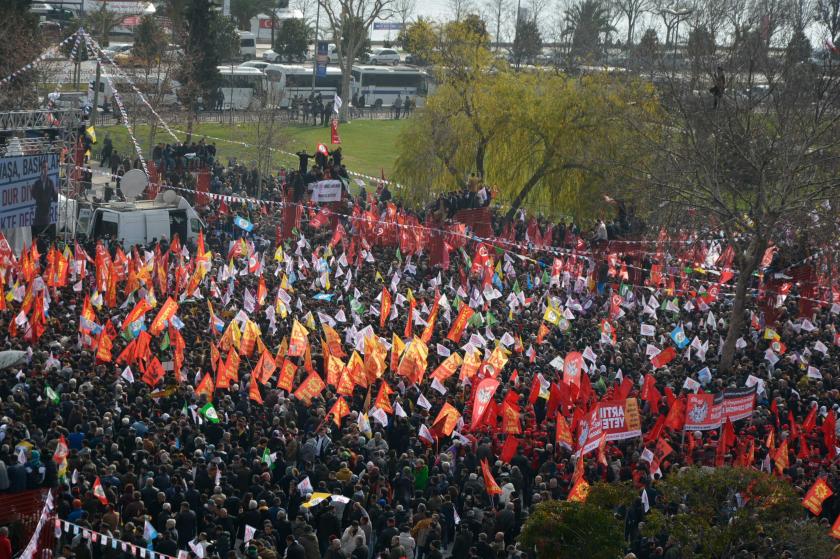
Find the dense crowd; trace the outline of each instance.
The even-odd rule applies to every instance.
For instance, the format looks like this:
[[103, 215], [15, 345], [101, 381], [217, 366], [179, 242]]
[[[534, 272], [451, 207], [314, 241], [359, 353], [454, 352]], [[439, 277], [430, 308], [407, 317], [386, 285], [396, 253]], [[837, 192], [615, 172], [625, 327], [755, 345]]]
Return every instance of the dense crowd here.
[[[200, 245], [176, 238], [129, 250], [97, 240], [68, 249], [69, 277], [61, 286], [52, 281], [56, 256], [45, 241], [5, 269], [10, 296], [0, 322], [7, 350], [33, 350], [29, 361], [0, 375], [0, 491], [55, 487], [60, 519], [164, 555], [209, 558], [369, 559], [508, 558], [533, 556], [516, 541], [522, 526], [539, 502], [567, 498], [576, 480], [631, 481], [641, 498], [623, 514], [628, 558], [681, 557], [680, 543], [666, 534], [649, 539], [638, 529], [645, 515], [641, 494], [657, 508], [657, 480], [690, 465], [734, 465], [752, 445], [749, 468], [772, 470], [804, 492], [819, 476], [840, 491], [832, 439], [824, 427], [840, 406], [837, 364], [837, 304], [804, 305], [795, 281], [773, 303], [774, 322], [766, 322], [755, 298], [737, 345], [735, 365], [725, 374], [717, 369], [731, 307], [732, 277], [711, 294], [705, 275], [685, 268], [728, 269], [727, 250], [713, 239], [688, 245], [643, 243], [632, 251], [604, 244], [641, 232], [644, 226], [620, 205], [615, 219], [589, 230], [519, 216], [509, 225], [493, 214], [496, 238], [478, 244], [448, 221], [457, 205], [485, 206], [484, 186], [473, 182], [464, 192], [415, 213], [395, 204], [386, 186], [332, 207], [342, 213], [333, 221], [317, 219], [324, 208], [307, 207], [292, 236], [279, 240], [278, 213], [252, 204], [213, 201]], [[746, 386], [751, 376], [759, 380], [754, 413], [735, 425], [736, 443], [720, 451], [720, 429], [683, 434], [673, 411], [690, 393]], [[574, 454], [587, 410], [620, 394], [639, 399], [642, 437], [611, 441], [579, 462]], [[264, 193], [272, 199], [305, 203], [304, 179], [342, 175], [341, 158], [328, 153], [324, 169], [302, 157], [300, 168], [281, 171]], [[253, 193], [258, 179], [242, 167], [212, 161], [214, 194]], [[63, 557], [116, 559], [127, 553], [72, 534], [58, 553]], [[477, 383], [489, 376], [501, 381], [482, 418], [472, 418]], [[574, 391], [564, 379], [563, 356], [583, 351], [585, 367]], [[658, 367], [650, 352], [675, 346], [672, 333], [679, 326], [692, 344]], [[179, 308], [157, 334], [153, 320], [169, 296]], [[648, 453], [661, 438], [674, 449], [653, 471]], [[141, 301], [154, 302], [139, 330], [125, 320]], [[776, 448], [788, 440], [787, 464], [769, 460], [768, 434], [773, 432]], [[822, 517], [831, 524], [840, 511], [840, 499], [833, 496], [824, 502]], [[558, 416], [569, 425], [574, 445], [558, 444]], [[465, 304], [474, 312], [460, 334], [453, 335]], [[248, 234], [233, 225], [234, 216], [247, 217], [256, 227]], [[783, 556], [784, 550], [770, 547], [744, 556]], [[314, 374], [327, 385], [307, 392]], [[43, 312], [43, 328], [37, 328], [38, 299]], [[556, 309], [563, 319], [548, 318], [547, 309]], [[306, 329], [304, 352], [297, 325]], [[147, 337], [145, 354], [136, 344]]]

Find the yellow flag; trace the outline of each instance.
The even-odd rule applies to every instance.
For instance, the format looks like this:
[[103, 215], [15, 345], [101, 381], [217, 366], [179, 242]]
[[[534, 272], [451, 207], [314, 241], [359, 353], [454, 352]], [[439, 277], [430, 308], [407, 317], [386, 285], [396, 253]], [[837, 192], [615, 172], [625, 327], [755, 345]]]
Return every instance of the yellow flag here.
[[552, 324], [556, 326], [558, 325], [562, 316], [558, 309], [550, 305], [547, 307], [543, 317], [543, 320]]

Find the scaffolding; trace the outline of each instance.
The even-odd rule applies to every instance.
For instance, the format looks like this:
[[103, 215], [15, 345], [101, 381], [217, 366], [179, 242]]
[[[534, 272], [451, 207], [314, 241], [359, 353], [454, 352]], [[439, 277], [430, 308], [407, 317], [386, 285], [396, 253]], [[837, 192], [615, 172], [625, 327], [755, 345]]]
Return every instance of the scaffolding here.
[[[69, 202], [79, 190], [84, 162], [84, 149], [82, 140], [88, 117], [82, 109], [36, 109], [38, 110], [0, 112], [0, 156], [11, 155], [31, 155], [56, 153], [60, 155], [59, 189], [64, 198], [63, 203], [59, 203], [56, 230], [59, 223], [70, 223], [76, 217], [68, 215]], [[65, 228], [65, 241], [67, 241], [67, 233]]]

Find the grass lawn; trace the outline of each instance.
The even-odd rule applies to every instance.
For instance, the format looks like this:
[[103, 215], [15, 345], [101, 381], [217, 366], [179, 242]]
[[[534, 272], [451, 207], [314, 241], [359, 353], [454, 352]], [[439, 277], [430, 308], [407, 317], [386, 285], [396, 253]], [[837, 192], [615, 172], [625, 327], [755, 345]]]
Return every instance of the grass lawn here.
[[[349, 170], [372, 176], [379, 177], [381, 168], [389, 178], [397, 155], [397, 137], [405, 124], [404, 120], [360, 120], [340, 125], [339, 132], [344, 160]], [[329, 144], [330, 136], [329, 128], [318, 126], [277, 125], [274, 134], [274, 147], [291, 153], [304, 149], [309, 153], [314, 153], [318, 143], [325, 143], [329, 149], [336, 147]], [[235, 124], [203, 123], [196, 125], [193, 138], [199, 139], [204, 136], [217, 138], [250, 144], [256, 144], [256, 124]], [[257, 158], [257, 148], [230, 143], [216, 139], [217, 155], [223, 163], [231, 156], [248, 165]], [[96, 132], [100, 147], [106, 133], [110, 134], [116, 149], [122, 153], [134, 153], [125, 128], [121, 126], [99, 127]], [[145, 125], [138, 125], [135, 131], [135, 137], [144, 149], [144, 155], [148, 156], [149, 128]], [[297, 158], [275, 153], [274, 166], [297, 164]], [[171, 136], [158, 126], [155, 142], [172, 142]], [[185, 137], [176, 132], [181, 140]]]

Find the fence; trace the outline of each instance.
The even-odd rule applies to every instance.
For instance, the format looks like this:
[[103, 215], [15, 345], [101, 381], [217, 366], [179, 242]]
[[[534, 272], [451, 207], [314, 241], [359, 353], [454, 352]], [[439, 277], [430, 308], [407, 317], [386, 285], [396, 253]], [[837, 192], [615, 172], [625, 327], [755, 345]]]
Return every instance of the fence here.
[[[29, 542], [37, 527], [50, 489], [39, 489], [35, 490], [0, 495], [0, 526], [8, 526], [13, 554], [17, 554], [23, 551]], [[55, 539], [52, 521], [53, 517], [50, 517], [39, 534], [36, 557], [51, 555]]]
[[[225, 110], [221, 111], [203, 111], [195, 114], [195, 123], [239, 124], [254, 123], [260, 121], [266, 122], [270, 118], [265, 111], [237, 110]], [[387, 107], [375, 108], [352, 109], [351, 120], [389, 120], [395, 117], [393, 110]], [[157, 123], [157, 119], [140, 106], [130, 111], [129, 124], [144, 124], [150, 122]], [[305, 124], [301, 113], [294, 114], [288, 109], [276, 109], [274, 115], [275, 122]], [[187, 118], [184, 112], [159, 112], [162, 119], [173, 127], [182, 127], [186, 125]], [[105, 113], [100, 112], [97, 116], [97, 123], [101, 126], [113, 126], [120, 123], [120, 119], [113, 112]], [[311, 116], [306, 122], [311, 124]]]

